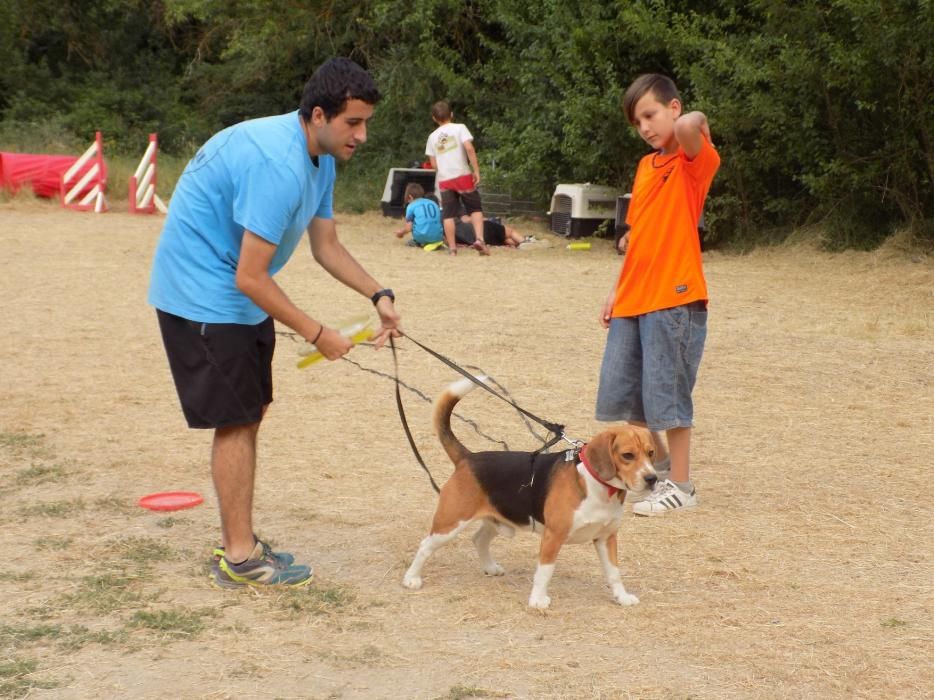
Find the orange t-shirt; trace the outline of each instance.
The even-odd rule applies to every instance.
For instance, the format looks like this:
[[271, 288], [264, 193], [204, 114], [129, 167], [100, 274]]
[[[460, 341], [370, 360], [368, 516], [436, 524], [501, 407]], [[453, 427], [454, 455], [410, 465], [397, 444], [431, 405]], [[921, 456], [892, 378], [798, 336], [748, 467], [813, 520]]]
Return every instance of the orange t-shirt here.
[[628, 248], [618, 280], [612, 313], [612, 317], [629, 317], [707, 299], [707, 289], [702, 267], [700, 244], [697, 228], [707, 193], [720, 164], [720, 157], [709, 141], [703, 139], [702, 147], [694, 159], [689, 160], [681, 147], [672, 155], [654, 153], [643, 157], [637, 169], [626, 220], [630, 227]]

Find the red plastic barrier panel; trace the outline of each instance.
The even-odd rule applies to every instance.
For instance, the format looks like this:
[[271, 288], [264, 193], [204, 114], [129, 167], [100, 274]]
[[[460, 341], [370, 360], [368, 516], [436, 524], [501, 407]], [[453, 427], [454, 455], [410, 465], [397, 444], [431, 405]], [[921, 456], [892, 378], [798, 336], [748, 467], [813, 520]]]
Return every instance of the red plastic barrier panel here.
[[[49, 198], [59, 196], [62, 175], [78, 160], [78, 156], [26, 154], [9, 152], [0, 152], [0, 187], [8, 189], [15, 193], [23, 186], [30, 185], [37, 196]], [[89, 191], [95, 183], [91, 181], [85, 190]]]

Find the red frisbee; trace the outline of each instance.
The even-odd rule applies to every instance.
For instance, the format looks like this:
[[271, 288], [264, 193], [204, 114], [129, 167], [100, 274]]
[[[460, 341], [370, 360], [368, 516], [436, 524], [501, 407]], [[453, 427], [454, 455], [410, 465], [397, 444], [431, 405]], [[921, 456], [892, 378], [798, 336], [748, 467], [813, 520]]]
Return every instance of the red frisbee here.
[[155, 511], [173, 511], [197, 506], [203, 502], [203, 497], [199, 494], [195, 492], [181, 491], [174, 491], [170, 492], [163, 492], [146, 495], [140, 498], [138, 502], [139, 506]]

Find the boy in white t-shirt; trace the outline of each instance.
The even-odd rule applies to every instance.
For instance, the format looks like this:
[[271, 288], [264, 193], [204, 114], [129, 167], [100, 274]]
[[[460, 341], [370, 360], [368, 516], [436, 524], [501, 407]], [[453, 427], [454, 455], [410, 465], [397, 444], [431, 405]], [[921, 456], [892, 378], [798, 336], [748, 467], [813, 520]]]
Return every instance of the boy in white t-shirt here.
[[426, 154], [435, 170], [441, 195], [442, 213], [445, 240], [450, 254], [456, 254], [455, 222], [459, 215], [459, 206], [461, 202], [474, 227], [476, 239], [473, 245], [481, 255], [490, 255], [483, 237], [483, 215], [481, 198], [477, 188], [480, 182], [480, 172], [472, 135], [465, 125], [452, 122], [453, 114], [447, 101], [439, 101], [433, 105], [431, 112], [433, 120], [439, 127], [429, 136], [426, 147]]

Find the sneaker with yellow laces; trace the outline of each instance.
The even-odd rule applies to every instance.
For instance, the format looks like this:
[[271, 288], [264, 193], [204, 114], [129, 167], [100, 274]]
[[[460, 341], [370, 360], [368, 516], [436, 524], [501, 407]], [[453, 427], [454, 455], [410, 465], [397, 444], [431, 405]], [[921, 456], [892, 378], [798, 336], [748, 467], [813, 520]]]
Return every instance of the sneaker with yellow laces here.
[[278, 585], [290, 587], [299, 587], [309, 584], [313, 574], [310, 566], [294, 564], [294, 556], [285, 552], [276, 553], [265, 543], [257, 539], [253, 550], [246, 561], [237, 564], [230, 562], [226, 557], [224, 547], [214, 548], [214, 561], [212, 567], [213, 584], [223, 588], [241, 588], [245, 586], [257, 586]]

